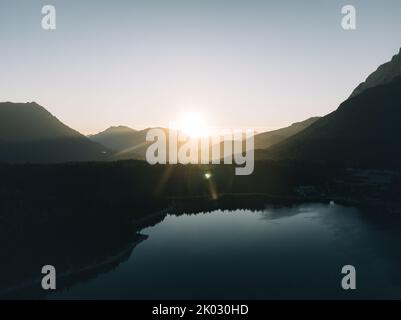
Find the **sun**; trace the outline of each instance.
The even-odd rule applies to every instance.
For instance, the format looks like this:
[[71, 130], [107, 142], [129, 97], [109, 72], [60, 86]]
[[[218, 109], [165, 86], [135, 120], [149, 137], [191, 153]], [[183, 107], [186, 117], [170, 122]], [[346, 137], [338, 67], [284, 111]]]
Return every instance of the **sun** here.
[[210, 128], [203, 114], [197, 111], [191, 111], [189, 112], [185, 112], [179, 119], [177, 123], [177, 129], [192, 138], [206, 137], [210, 135]]

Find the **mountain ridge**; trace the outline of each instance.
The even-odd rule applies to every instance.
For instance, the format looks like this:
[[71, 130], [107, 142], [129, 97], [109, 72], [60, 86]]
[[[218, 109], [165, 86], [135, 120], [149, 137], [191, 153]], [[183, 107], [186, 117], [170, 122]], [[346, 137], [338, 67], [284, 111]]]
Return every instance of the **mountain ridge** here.
[[365, 81], [359, 84], [353, 91], [350, 97], [351, 98], [361, 93], [367, 89], [374, 87], [378, 85], [385, 84], [390, 82], [397, 76], [401, 75], [401, 47], [399, 52], [393, 56], [391, 60], [381, 65], [373, 72], [367, 77]]
[[270, 131], [260, 133], [255, 135], [255, 149], [264, 149], [269, 147], [280, 142], [293, 135], [301, 131], [315, 122], [322, 117], [311, 117], [307, 119], [302, 121], [292, 123], [292, 124], [286, 127]]
[[0, 162], [25, 163], [25, 162], [42, 163], [47, 163], [77, 161], [96, 161], [106, 159], [110, 150], [97, 143], [93, 142], [77, 131], [67, 126], [43, 107], [35, 102], [23, 103], [2, 102], [0, 105]]

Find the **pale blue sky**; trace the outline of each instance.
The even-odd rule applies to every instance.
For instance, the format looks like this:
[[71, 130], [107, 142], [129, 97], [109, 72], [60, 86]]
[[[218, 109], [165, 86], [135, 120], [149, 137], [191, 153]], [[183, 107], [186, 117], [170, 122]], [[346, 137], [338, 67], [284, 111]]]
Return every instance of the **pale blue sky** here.
[[[216, 126], [253, 127], [259, 130], [276, 128], [317, 115], [323, 115], [335, 109], [367, 75], [398, 52], [401, 46], [401, 1], [397, 0], [311, 0], [307, 1], [291, 0], [270, 1], [242, 0], [199, 0], [195, 1], [117, 0], [112, 1], [92, 0], [0, 0], [0, 32], [1, 48], [0, 71], [0, 101], [37, 101], [65, 123], [86, 134], [100, 131], [111, 125], [123, 124], [138, 128], [159, 125], [167, 126], [170, 120], [176, 120], [185, 109], [197, 109]], [[352, 3], [357, 9], [357, 31], [344, 31], [341, 27], [341, 6]], [[41, 7], [52, 3], [57, 9], [57, 31], [45, 31], [41, 29]]]

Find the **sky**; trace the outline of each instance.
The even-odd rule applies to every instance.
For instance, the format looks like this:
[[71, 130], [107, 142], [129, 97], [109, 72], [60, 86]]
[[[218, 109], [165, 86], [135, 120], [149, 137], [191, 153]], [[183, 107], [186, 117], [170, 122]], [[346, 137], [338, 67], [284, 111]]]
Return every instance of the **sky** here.
[[[0, 0], [0, 101], [26, 102], [35, 101], [43, 106], [64, 123], [85, 134], [99, 132], [113, 125], [127, 125], [137, 129], [154, 126], [166, 126], [189, 110], [203, 114], [210, 125], [219, 127], [250, 128], [260, 131], [278, 128], [314, 116], [324, 115], [336, 109], [351, 93], [353, 89], [381, 64], [389, 60], [401, 48], [401, 0], [282, 0], [278, 1], [244, 0], [112, 0]], [[357, 30], [345, 30], [341, 27], [342, 5], [356, 6]], [[42, 5], [54, 5], [56, 9], [56, 30], [42, 30]]]

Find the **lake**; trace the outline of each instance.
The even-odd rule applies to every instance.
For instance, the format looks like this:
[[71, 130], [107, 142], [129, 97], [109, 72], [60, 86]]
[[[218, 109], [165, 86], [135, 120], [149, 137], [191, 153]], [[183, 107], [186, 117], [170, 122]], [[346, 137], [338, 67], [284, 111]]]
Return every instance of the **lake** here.
[[[314, 298], [319, 299], [343, 298], [348, 299], [373, 298], [401, 298], [401, 238], [398, 224], [377, 222], [384, 219], [370, 219], [363, 211], [338, 205], [318, 204], [304, 204], [291, 207], [268, 207], [264, 210], [218, 210], [195, 214], [167, 215], [162, 222], [141, 231], [147, 238], [134, 248], [127, 259], [111, 271], [99, 274], [90, 280], [76, 284], [65, 290], [48, 295], [47, 298], [65, 299], [266, 299]], [[341, 270], [344, 265], [353, 265], [356, 269], [356, 290], [343, 290], [341, 286]]]

